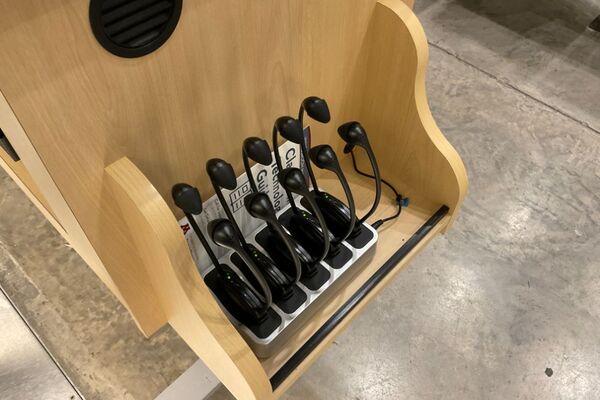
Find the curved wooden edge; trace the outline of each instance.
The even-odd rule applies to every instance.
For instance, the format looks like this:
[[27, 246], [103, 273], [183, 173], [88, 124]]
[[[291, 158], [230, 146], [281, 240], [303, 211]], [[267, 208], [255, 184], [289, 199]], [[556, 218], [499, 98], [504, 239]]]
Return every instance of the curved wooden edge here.
[[424, 129], [433, 143], [447, 160], [449, 166], [454, 173], [456, 180], [456, 191], [454, 195], [454, 202], [450, 203], [451, 211], [449, 223], [445, 226], [444, 233], [448, 230], [456, 218], [458, 210], [462, 204], [467, 193], [469, 185], [467, 172], [461, 157], [439, 128], [431, 112], [428, 101], [426, 87], [426, 75], [429, 58], [429, 45], [422, 25], [412, 10], [403, 3], [396, 0], [380, 0], [379, 4], [395, 12], [404, 22], [415, 42], [417, 65], [415, 81], [415, 100], [418, 113]]
[[[102, 281], [129, 311], [140, 330], [147, 336], [154, 334], [165, 322], [155, 301], [147, 289], [150, 285], [144, 277], [131, 272], [136, 268], [130, 265], [128, 270], [120, 273], [114, 270], [121, 269], [122, 263], [110, 263], [106, 259], [100, 260], [98, 251], [91, 243], [89, 238], [60, 191], [26, 132], [0, 90], [0, 125], [21, 158], [18, 163], [0, 161], [0, 166], [5, 169], [63, 237], [78, 253]], [[135, 280], [136, 296], [130, 296], [129, 284], [133, 280]], [[108, 213], [101, 206], [97, 216], [99, 220], [106, 217]], [[113, 237], [114, 230], [109, 232], [108, 237]], [[113, 225], [104, 229], [118, 228]], [[115, 243], [104, 243], [109, 246]], [[146, 290], [138, 290], [144, 286]]]
[[199, 274], [177, 221], [164, 200], [149, 181], [129, 159], [124, 157], [106, 168], [107, 180], [113, 195], [115, 206], [120, 208], [124, 216], [123, 224], [129, 227], [136, 247], [144, 262], [156, 293], [170, 324], [182, 338], [231, 392], [240, 400], [267, 400], [272, 398], [272, 391], [267, 375], [256, 357], [220, 308]]
[[84, 260], [101, 280], [130, 312], [135, 322], [145, 335], [149, 336], [162, 325], [153, 318], [149, 318], [129, 299], [124, 295], [108, 270], [99, 257], [86, 234], [82, 228], [44, 164], [17, 117], [1, 91], [0, 92], [0, 125], [21, 159], [17, 164], [6, 159], [0, 160], [0, 167], [4, 168], [17, 184], [60, 234]]
[[[468, 180], [465, 167], [459, 155], [439, 129], [432, 115], [428, 104], [425, 81], [428, 58], [428, 44], [422, 26], [413, 11], [401, 0], [378, 0], [365, 40], [352, 86], [362, 88], [360, 99], [350, 100], [346, 111], [349, 116], [359, 117], [369, 131], [372, 145], [378, 157], [383, 177], [395, 183], [403, 194], [439, 205], [444, 204], [450, 208], [450, 226], [457, 214], [468, 188]], [[369, 165], [363, 158], [361, 165]]]

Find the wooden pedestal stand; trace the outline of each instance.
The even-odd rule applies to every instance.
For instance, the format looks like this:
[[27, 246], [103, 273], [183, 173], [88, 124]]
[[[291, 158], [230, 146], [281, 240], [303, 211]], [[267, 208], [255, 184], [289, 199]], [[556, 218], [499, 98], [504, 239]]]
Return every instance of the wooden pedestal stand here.
[[[265, 400], [279, 397], [377, 293], [436, 236], [450, 227], [467, 191], [467, 177], [460, 157], [439, 131], [429, 111], [425, 89], [427, 44], [422, 27], [410, 8], [400, 0], [251, 0], [186, 1], [176, 33], [158, 51], [138, 59], [121, 59], [101, 49], [92, 34], [88, 20], [88, 2], [55, 0], [13, 0], [0, 3], [0, 47], [4, 56], [0, 70], [0, 125], [22, 160], [15, 163], [0, 149], [1, 163], [128, 309], [145, 335], [149, 335], [168, 322], [237, 398]], [[333, 143], [344, 161], [335, 127], [349, 120], [359, 120], [367, 129], [383, 174], [412, 202], [397, 220], [383, 226], [373, 259], [280, 351], [268, 359], [258, 359], [222, 312], [196, 270], [176, 220], [181, 216], [170, 200], [170, 186], [182, 180], [199, 186], [205, 199], [212, 194], [203, 166], [207, 158], [221, 157], [232, 162], [238, 173], [242, 171], [240, 151], [243, 138], [254, 135], [268, 137], [275, 117], [295, 113], [301, 100], [307, 95], [318, 95], [328, 100], [334, 120], [328, 125], [313, 125], [313, 143]], [[373, 183], [360, 178], [345, 164], [361, 215], [373, 199]], [[391, 214], [396, 210], [386, 194], [374, 220]], [[343, 198], [332, 175], [320, 178], [327, 190]], [[368, 169], [366, 159], [358, 158], [364, 169]]]

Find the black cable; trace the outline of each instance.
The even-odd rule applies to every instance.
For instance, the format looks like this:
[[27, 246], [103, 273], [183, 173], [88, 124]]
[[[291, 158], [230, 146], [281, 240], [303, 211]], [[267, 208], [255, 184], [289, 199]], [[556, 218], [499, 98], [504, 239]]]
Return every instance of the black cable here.
[[[375, 177], [374, 176], [363, 172], [359, 170], [357, 164], [355, 156], [352, 149], [351, 149], [350, 153], [352, 158], [353, 166], [356, 172], [360, 175], [367, 177], [371, 179], [375, 179]], [[381, 179], [381, 182], [390, 188], [394, 193], [396, 197], [402, 196], [398, 193], [398, 192], [389, 182], [384, 179]]]
[[399, 217], [401, 213], [402, 209], [402, 203], [404, 199], [400, 196], [396, 198], [396, 204], [398, 205], [398, 209], [396, 213], [392, 216], [382, 219], [378, 220], [371, 225], [376, 229], [377, 229], [386, 222], [390, 221]]
[[[401, 213], [402, 208], [405, 203], [407, 199], [403, 198], [401, 194], [397, 191], [393, 185], [384, 179], [381, 179], [381, 182], [391, 189], [395, 195], [395, 201], [398, 206], [397, 212], [393, 215], [389, 217], [376, 221], [371, 225], [376, 229], [377, 229], [386, 222], [390, 221], [399, 217]], [[360, 170], [357, 165], [356, 158], [352, 149], [350, 152], [352, 159], [353, 167], [356, 172], [360, 175], [372, 179], [376, 179], [375, 176], [366, 173]]]

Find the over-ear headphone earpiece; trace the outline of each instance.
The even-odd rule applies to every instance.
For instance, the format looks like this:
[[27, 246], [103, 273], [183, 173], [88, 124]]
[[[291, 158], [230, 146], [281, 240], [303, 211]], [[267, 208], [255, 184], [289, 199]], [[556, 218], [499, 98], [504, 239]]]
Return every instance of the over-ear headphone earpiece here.
[[343, 140], [350, 146], [357, 146], [362, 147], [366, 149], [371, 149], [371, 148], [366, 131], [360, 123], [356, 121], [352, 121], [341, 125], [338, 129], [338, 133]]
[[300, 195], [304, 197], [311, 197], [305, 182], [304, 175], [300, 169], [296, 168], [287, 168], [280, 171], [278, 175], [278, 181], [292, 192]]
[[191, 186], [191, 185], [183, 183], [174, 185], [171, 192], [175, 205], [182, 210], [185, 214], [195, 215], [199, 215], [203, 212], [203, 207], [200, 193], [197, 188]]
[[313, 119], [317, 121], [325, 124], [331, 121], [331, 117], [329, 109], [327, 102], [323, 99], [315, 96], [310, 96], [305, 99], [300, 106], [299, 115], [298, 119], [302, 126], [303, 119], [303, 115], [304, 111]]
[[262, 165], [269, 165], [272, 163], [272, 159], [271, 150], [267, 141], [261, 138], [255, 137], [251, 137], [244, 140], [243, 145], [243, 153], [248, 157], [254, 161]]
[[293, 118], [288, 116], [284, 116], [277, 119], [275, 123], [276, 128], [283, 138], [294, 143], [299, 144], [303, 143], [304, 139], [303, 128], [299, 121]]
[[237, 185], [237, 179], [234, 172], [233, 168], [230, 164], [225, 161], [221, 159], [214, 158], [208, 161], [206, 165], [206, 169], [209, 176], [213, 185], [230, 190], [234, 190]]

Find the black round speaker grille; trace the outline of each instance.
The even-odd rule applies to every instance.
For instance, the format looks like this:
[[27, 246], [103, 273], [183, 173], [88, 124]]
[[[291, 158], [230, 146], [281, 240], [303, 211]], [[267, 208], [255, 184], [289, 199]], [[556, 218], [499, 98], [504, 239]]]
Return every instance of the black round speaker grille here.
[[182, 0], [90, 0], [90, 23], [95, 36], [102, 46], [110, 52], [118, 56], [131, 58], [144, 56], [160, 47], [173, 33], [181, 15]]

